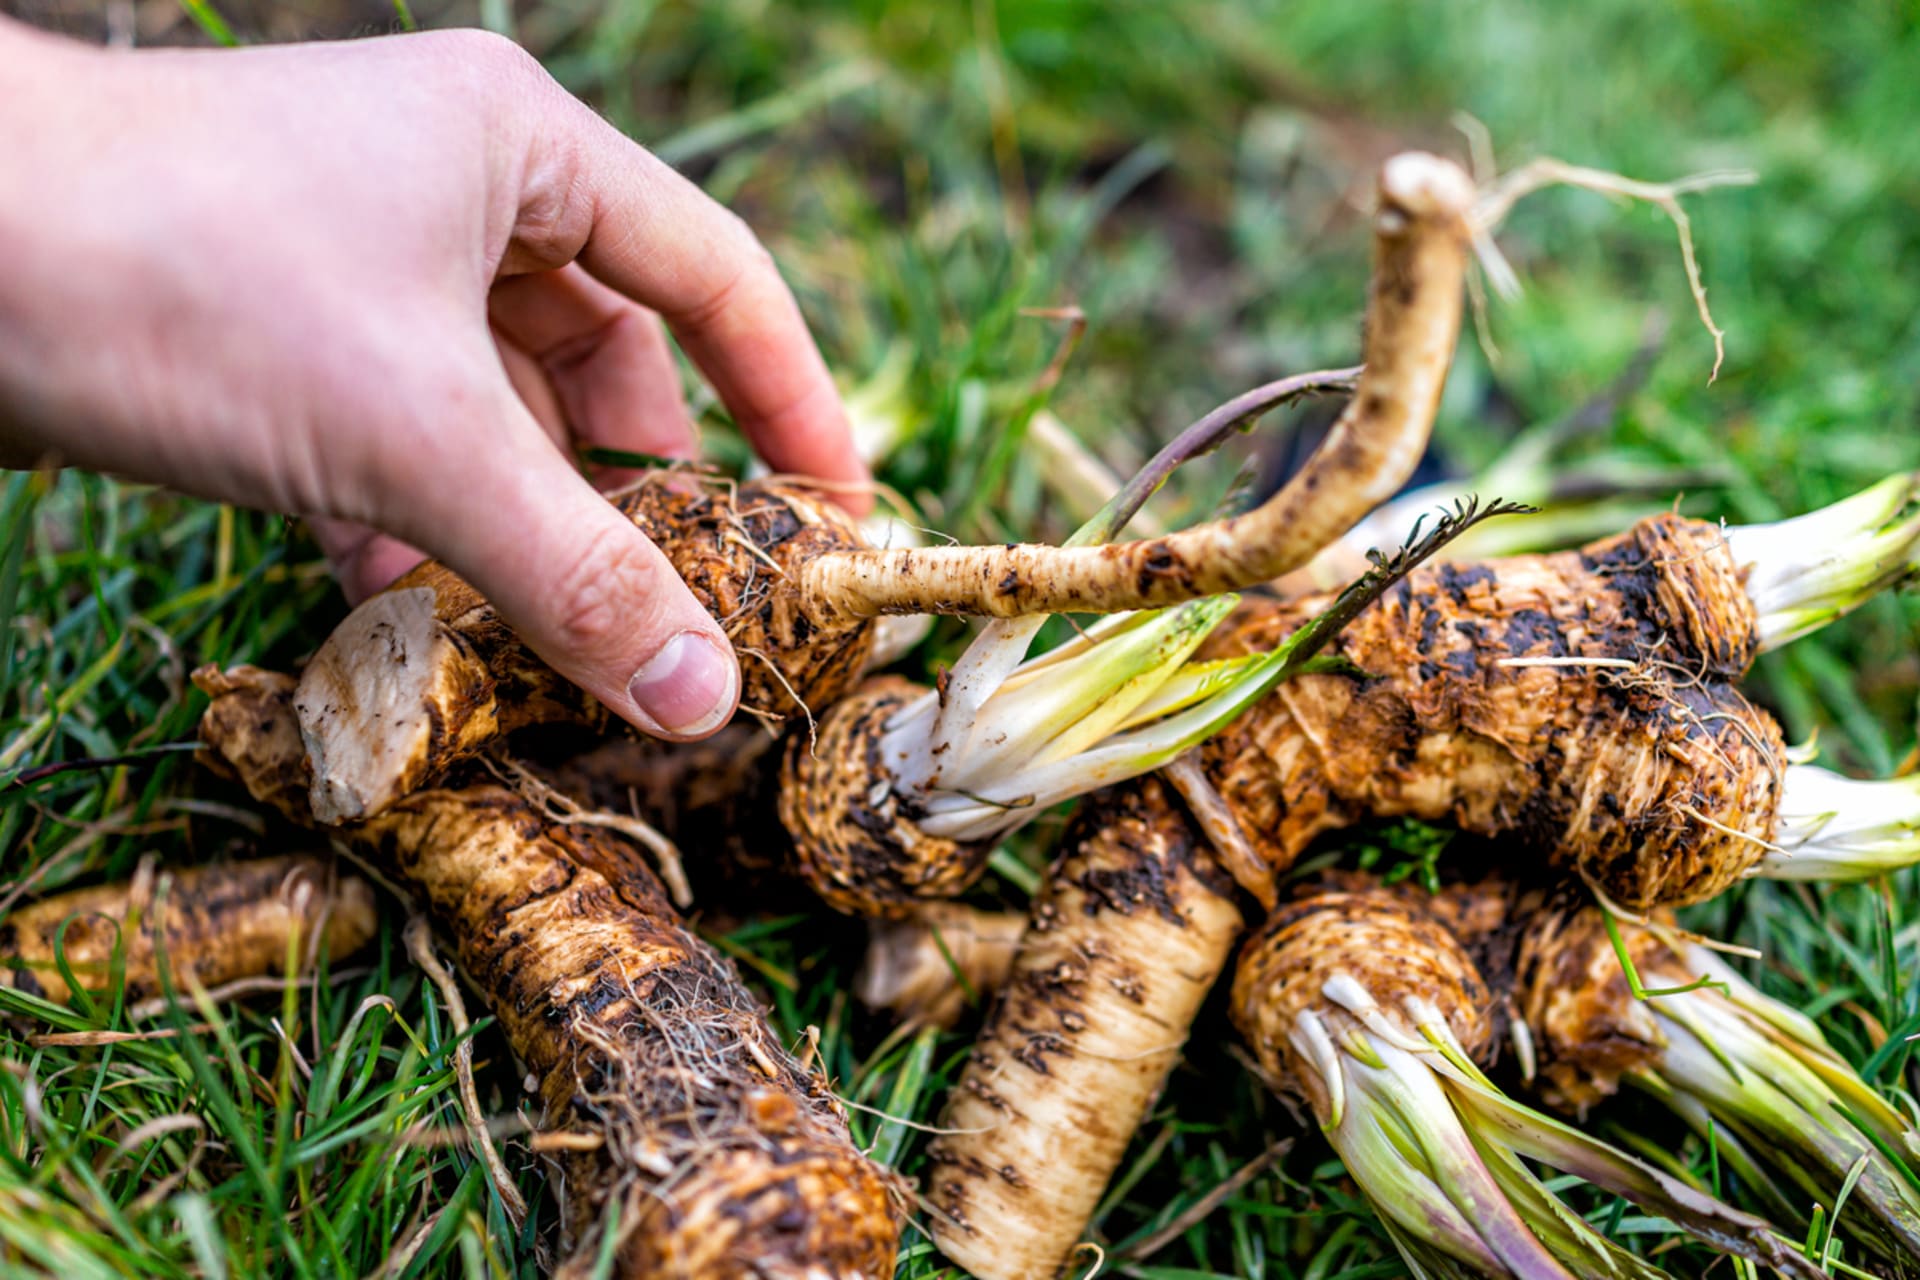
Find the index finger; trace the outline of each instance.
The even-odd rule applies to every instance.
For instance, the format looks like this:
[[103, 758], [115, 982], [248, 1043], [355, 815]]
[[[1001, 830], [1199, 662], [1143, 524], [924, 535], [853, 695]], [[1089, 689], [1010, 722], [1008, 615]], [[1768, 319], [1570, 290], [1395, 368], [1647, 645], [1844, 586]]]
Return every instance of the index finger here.
[[[566, 176], [567, 222], [579, 218], [577, 258], [591, 274], [659, 314], [713, 386], [762, 458], [776, 471], [797, 472], [853, 486], [864, 485], [870, 476], [856, 449], [845, 410], [795, 301], [765, 248], [741, 220], [667, 165], [582, 108], [587, 119], [578, 162]], [[871, 499], [857, 491], [844, 497], [845, 504], [863, 512]]]

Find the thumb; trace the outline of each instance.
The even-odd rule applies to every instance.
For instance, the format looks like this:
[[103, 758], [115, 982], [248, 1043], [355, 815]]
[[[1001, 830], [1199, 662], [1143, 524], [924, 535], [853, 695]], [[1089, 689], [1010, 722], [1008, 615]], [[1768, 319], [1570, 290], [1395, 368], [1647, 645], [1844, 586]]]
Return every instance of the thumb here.
[[[480, 591], [534, 652], [617, 714], [651, 735], [677, 740], [704, 738], [729, 720], [738, 700], [741, 678], [732, 648], [715, 620], [699, 605], [661, 551], [575, 470], [513, 393], [503, 377], [492, 401], [503, 430], [473, 432], [437, 472], [434, 499], [414, 509], [398, 532], [431, 551]], [[410, 491], [403, 499], [417, 503], [423, 495]]]

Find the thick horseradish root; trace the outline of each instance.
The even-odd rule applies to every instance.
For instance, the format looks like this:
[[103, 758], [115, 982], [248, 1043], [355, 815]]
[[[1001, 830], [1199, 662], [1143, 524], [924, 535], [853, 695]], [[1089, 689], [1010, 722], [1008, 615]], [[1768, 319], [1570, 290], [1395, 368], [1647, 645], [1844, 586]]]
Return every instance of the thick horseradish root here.
[[[1610, 900], [1633, 911], [1709, 898], [1747, 875], [1866, 874], [1920, 854], [1920, 790], [1898, 783], [1852, 783], [1787, 760], [1779, 726], [1733, 687], [1759, 649], [1804, 633], [1813, 610], [1828, 618], [1910, 572], [1920, 525], [1911, 512], [1913, 479], [1903, 476], [1824, 512], [1779, 526], [1734, 529], [1662, 515], [1579, 551], [1418, 570], [1346, 629], [1330, 647], [1363, 674], [1306, 676], [1281, 687], [1200, 751], [1201, 765], [1252, 849], [1278, 874], [1319, 834], [1372, 813], [1450, 821], [1479, 834], [1509, 833], [1559, 858]], [[1324, 606], [1324, 598], [1252, 605], [1215, 631], [1199, 656], [1219, 658], [1266, 651]], [[1802, 542], [1795, 554], [1832, 570], [1816, 582], [1781, 560], [1775, 530], [1827, 521], [1828, 542]]]
[[1417, 1275], [1436, 1276], [1646, 1278], [1664, 1274], [1650, 1262], [1626, 1253], [1557, 1201], [1527, 1161], [1558, 1168], [1620, 1195], [1712, 1246], [1801, 1277], [1822, 1274], [1759, 1218], [1739, 1212], [1630, 1156], [1503, 1096], [1476, 1066], [1495, 1042], [1487, 985], [1464, 945], [1408, 893], [1364, 887], [1345, 877], [1340, 888], [1314, 890], [1283, 906], [1243, 949], [1232, 991], [1233, 1013], [1271, 1085], [1304, 1101]]
[[132, 881], [64, 892], [20, 908], [0, 920], [0, 984], [62, 1004], [74, 1003], [77, 989], [98, 996], [114, 986], [116, 944], [128, 1004], [157, 997], [170, 988], [184, 1000], [188, 981], [215, 990], [231, 983], [286, 975], [290, 956], [304, 971], [323, 953], [335, 963], [369, 942], [376, 928], [373, 891], [364, 879], [340, 872], [329, 858], [295, 855], [157, 872], [145, 867]]
[[[651, 873], [605, 828], [556, 823], [508, 787], [483, 784], [416, 792], [378, 818], [341, 832], [426, 907], [453, 944], [462, 970], [480, 992], [541, 1095], [540, 1129], [556, 1166], [569, 1254], [584, 1274], [604, 1247], [611, 1250], [615, 1276], [753, 1280], [884, 1279], [892, 1274], [901, 1218], [893, 1180], [854, 1148], [842, 1110], [819, 1071], [795, 1060], [772, 1033], [732, 967], [682, 923]], [[289, 800], [292, 680], [239, 668], [195, 676], [215, 700], [201, 727], [207, 758], [265, 801]]]
[[[1412, 152], [1390, 160], [1381, 172], [1363, 371], [1349, 405], [1321, 447], [1288, 485], [1256, 511], [1151, 540], [1099, 545], [862, 549], [855, 527], [824, 498], [784, 481], [687, 487], [684, 475], [657, 475], [620, 501], [727, 631], [742, 659], [744, 709], [779, 717], [823, 710], [851, 687], [873, 642], [873, 620], [884, 615], [942, 613], [1005, 617], [1062, 612], [1115, 612], [1164, 606], [1263, 582], [1300, 565], [1405, 482], [1423, 452], [1457, 335], [1475, 192], [1463, 172], [1447, 161]], [[486, 603], [447, 569], [429, 563], [360, 606], [327, 641], [303, 676], [297, 706], [314, 770], [312, 808], [328, 824], [370, 816], [519, 724], [600, 714], [521, 647]]]
[[1004, 986], [941, 1119], [942, 1134], [929, 1147], [928, 1228], [944, 1254], [983, 1280], [1046, 1280], [1065, 1268], [1122, 1154], [1180, 1056], [1191, 1021], [1224, 965], [1243, 922], [1229, 880], [1213, 861], [1169, 788], [1150, 776], [1090, 798], [1065, 837]]
[[1660, 930], [1617, 920], [1615, 926], [1645, 997], [1637, 996], [1598, 907], [1573, 905], [1535, 910], [1518, 939], [1513, 1012], [1527, 1026], [1536, 1088], [1551, 1106], [1578, 1116], [1628, 1083], [1664, 1104], [1716, 1145], [1717, 1155], [1786, 1216], [1802, 1219], [1815, 1203], [1831, 1215], [1846, 1186], [1841, 1222], [1870, 1252], [1906, 1271], [1920, 1264], [1920, 1193], [1888, 1154], [1911, 1167], [1920, 1163], [1920, 1131], [1836, 1054], [1811, 1019], [1761, 993], [1665, 920]]

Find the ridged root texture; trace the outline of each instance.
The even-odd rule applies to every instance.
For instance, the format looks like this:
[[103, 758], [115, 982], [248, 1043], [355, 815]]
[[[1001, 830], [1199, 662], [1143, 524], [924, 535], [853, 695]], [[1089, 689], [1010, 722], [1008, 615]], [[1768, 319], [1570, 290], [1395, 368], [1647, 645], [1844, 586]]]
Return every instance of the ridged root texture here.
[[[1538, 913], [1520, 936], [1514, 987], [1515, 1013], [1531, 1031], [1537, 1065], [1534, 1091], [1551, 1107], [1576, 1117], [1618, 1092], [1623, 1076], [1655, 1065], [1667, 1046], [1649, 1002], [1635, 996], [1597, 908], [1589, 906]], [[1683, 984], [1692, 980], [1684, 961], [1651, 930], [1621, 921], [1618, 926], [1643, 984], [1656, 987]]]
[[[657, 880], [603, 827], [556, 824], [504, 786], [484, 784], [419, 792], [345, 835], [428, 907], [540, 1092], [542, 1130], [576, 1139], [556, 1157], [570, 1252], [580, 1266], [591, 1267], [609, 1201], [616, 1203], [615, 1275], [753, 1280], [883, 1279], [893, 1272], [901, 1222], [892, 1177], [859, 1154], [827, 1081], [786, 1052], [731, 966], [680, 922]], [[274, 754], [252, 735], [283, 741], [291, 688], [286, 678], [242, 670], [201, 682], [224, 689], [201, 729], [209, 751], [258, 796], [286, 794], [277, 768], [246, 774]]]
[[1350, 1012], [1325, 996], [1327, 982], [1342, 975], [1352, 978], [1410, 1035], [1413, 1027], [1401, 1011], [1407, 999], [1424, 1000], [1439, 1010], [1459, 1044], [1476, 1059], [1484, 1058], [1494, 1042], [1489, 990], [1471, 955], [1451, 931], [1403, 892], [1389, 888], [1312, 892], [1280, 907], [1242, 949], [1231, 992], [1231, 1015], [1272, 1084], [1304, 1100], [1324, 1123], [1329, 1115], [1329, 1098], [1319, 1068], [1294, 1043], [1294, 1028], [1302, 1015], [1311, 1012], [1322, 1019], [1335, 1044], [1359, 1025]]
[[161, 995], [161, 952], [174, 990], [185, 998], [187, 978], [209, 989], [240, 980], [283, 975], [292, 943], [303, 965], [323, 951], [336, 963], [370, 941], [376, 928], [376, 910], [371, 886], [359, 877], [337, 873], [329, 858], [295, 855], [212, 865], [165, 873], [168, 887], [158, 898], [159, 876], [143, 873], [131, 881], [61, 893], [13, 911], [0, 926], [0, 984], [59, 1003], [71, 1003], [74, 994], [55, 962], [56, 939], [80, 988], [99, 993], [110, 986], [110, 965], [116, 940], [122, 941], [126, 999], [129, 1004]]
[[793, 734], [787, 743], [778, 792], [778, 815], [794, 846], [795, 864], [802, 878], [834, 909], [853, 915], [899, 919], [919, 901], [954, 897], [974, 882], [984, 870], [991, 843], [964, 844], [926, 834], [919, 827], [913, 797], [894, 785], [882, 754], [882, 739], [887, 719], [926, 691], [898, 677], [880, 677], [868, 681], [822, 716], [813, 735]]
[[[1728, 549], [1714, 525], [1663, 515], [1580, 551], [1420, 569], [1354, 621], [1330, 646], [1367, 675], [1313, 675], [1284, 684], [1200, 750], [1202, 765], [1256, 851], [1278, 875], [1317, 835], [1372, 814], [1450, 821], [1481, 835], [1511, 833], [1569, 866], [1614, 902], [1633, 910], [1706, 900], [1742, 878], [1757, 864], [1775, 833], [1785, 750], [1779, 726], [1732, 687], [1755, 655], [1755, 617]], [[1219, 657], [1269, 650], [1328, 602], [1317, 599], [1250, 605], [1214, 633], [1200, 656]]]
[[[311, 805], [317, 819], [330, 824], [372, 816], [401, 796], [429, 784], [500, 736], [530, 724], [564, 721], [603, 723], [605, 710], [535, 657], [473, 588], [438, 562], [426, 562], [353, 611], [321, 648], [302, 676], [296, 705], [315, 774]], [[803, 488], [773, 482], [697, 487], [679, 473], [656, 473], [617, 504], [660, 548], [703, 607], [719, 621], [740, 658], [743, 709], [781, 719], [830, 705], [858, 679], [874, 640], [871, 621], [807, 613], [796, 580], [799, 565], [826, 552], [863, 546], [856, 524], [829, 499]]]
[[954, 1088], [929, 1153], [927, 1226], [943, 1253], [982, 1280], [1036, 1280], [1057, 1275], [1067, 1265], [1112, 1174], [1178, 1058], [1197, 1010], [1223, 968], [1242, 923], [1231, 885], [1169, 789], [1153, 776], [1099, 793], [1087, 801], [1063, 840], [1061, 857], [1050, 870], [1007, 981]]

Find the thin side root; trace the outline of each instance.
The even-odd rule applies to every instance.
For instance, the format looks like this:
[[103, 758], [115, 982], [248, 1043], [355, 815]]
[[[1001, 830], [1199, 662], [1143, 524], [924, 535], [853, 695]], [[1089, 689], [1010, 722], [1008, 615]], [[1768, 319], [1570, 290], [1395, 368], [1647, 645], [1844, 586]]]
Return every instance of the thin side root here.
[[1724, 332], [1712, 316], [1693, 241], [1690, 221], [1678, 197], [1718, 187], [1753, 184], [1757, 176], [1749, 170], [1710, 171], [1663, 183], [1644, 182], [1605, 171], [1570, 164], [1551, 158], [1540, 158], [1509, 172], [1485, 190], [1474, 210], [1475, 250], [1497, 291], [1509, 297], [1518, 292], [1518, 279], [1492, 242], [1489, 232], [1500, 223], [1520, 198], [1549, 186], [1565, 185], [1654, 205], [1675, 225], [1688, 282], [1699, 319], [1714, 341], [1715, 357], [1708, 383], [1714, 382], [1724, 361]]

